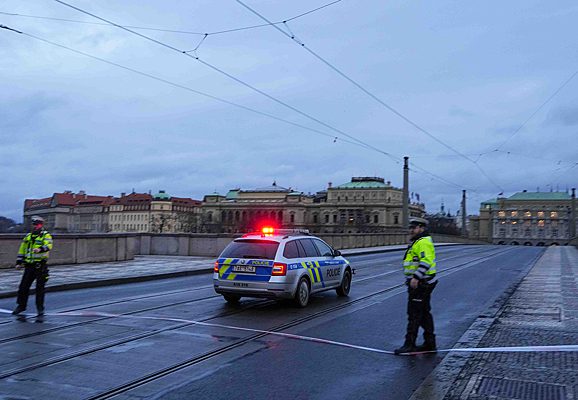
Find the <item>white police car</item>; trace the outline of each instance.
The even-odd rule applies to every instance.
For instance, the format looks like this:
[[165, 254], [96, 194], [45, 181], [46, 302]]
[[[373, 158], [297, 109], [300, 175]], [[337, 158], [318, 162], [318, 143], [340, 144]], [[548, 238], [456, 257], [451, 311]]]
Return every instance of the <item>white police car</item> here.
[[241, 297], [256, 297], [280, 299], [286, 298], [294, 299], [298, 306], [305, 307], [309, 301], [310, 294], [327, 290], [335, 289], [339, 296], [347, 296], [350, 291], [353, 270], [346, 259], [342, 257], [339, 251], [333, 249], [322, 240], [309, 234], [307, 230], [276, 230], [264, 227], [262, 232], [247, 234], [231, 242], [223, 251], [214, 265], [213, 283], [216, 292], [223, 295], [228, 303], [237, 303]]

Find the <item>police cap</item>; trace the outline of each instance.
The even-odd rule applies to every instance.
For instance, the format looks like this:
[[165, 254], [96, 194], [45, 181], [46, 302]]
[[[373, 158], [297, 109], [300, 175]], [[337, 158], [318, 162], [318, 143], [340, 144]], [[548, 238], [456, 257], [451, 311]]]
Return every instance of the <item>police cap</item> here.
[[428, 222], [426, 219], [417, 217], [413, 217], [409, 219], [409, 227], [411, 227], [418, 226], [427, 227], [428, 223]]
[[44, 220], [42, 217], [38, 216], [34, 215], [36, 216], [32, 216], [31, 219], [32, 224], [44, 224], [45, 221]]

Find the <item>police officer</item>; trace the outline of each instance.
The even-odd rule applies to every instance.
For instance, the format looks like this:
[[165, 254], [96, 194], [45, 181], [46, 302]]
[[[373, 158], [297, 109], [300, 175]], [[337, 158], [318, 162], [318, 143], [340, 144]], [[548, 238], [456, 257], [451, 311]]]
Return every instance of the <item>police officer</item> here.
[[[407, 307], [408, 321], [405, 341], [403, 346], [395, 350], [395, 354], [399, 354], [420, 351], [436, 351], [436, 346], [433, 317], [430, 312], [431, 308], [430, 304], [431, 294], [437, 284], [436, 272], [435, 251], [433, 241], [427, 230], [427, 220], [422, 218], [411, 218], [409, 225], [409, 231], [411, 242], [406, 251], [403, 263], [408, 289], [408, 302]], [[423, 329], [424, 344], [415, 346], [420, 325]]]
[[26, 310], [27, 306], [29, 291], [32, 283], [36, 279], [36, 302], [37, 314], [40, 316], [44, 315], [44, 307], [45, 285], [48, 278], [48, 273], [47, 262], [49, 255], [49, 251], [52, 249], [53, 243], [51, 235], [44, 229], [44, 219], [38, 216], [31, 217], [32, 227], [32, 231], [26, 235], [20, 246], [16, 263], [16, 269], [24, 265], [24, 271], [18, 292], [17, 305], [12, 314], [17, 315]]

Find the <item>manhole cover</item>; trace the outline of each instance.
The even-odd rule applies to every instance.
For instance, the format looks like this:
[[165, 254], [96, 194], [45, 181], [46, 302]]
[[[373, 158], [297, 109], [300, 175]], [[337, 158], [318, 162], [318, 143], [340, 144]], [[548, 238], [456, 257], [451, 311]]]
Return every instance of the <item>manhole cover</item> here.
[[479, 386], [477, 390], [477, 394], [484, 395], [502, 397], [513, 399], [532, 400], [566, 400], [566, 386], [551, 384], [504, 379], [489, 377], [482, 377]]

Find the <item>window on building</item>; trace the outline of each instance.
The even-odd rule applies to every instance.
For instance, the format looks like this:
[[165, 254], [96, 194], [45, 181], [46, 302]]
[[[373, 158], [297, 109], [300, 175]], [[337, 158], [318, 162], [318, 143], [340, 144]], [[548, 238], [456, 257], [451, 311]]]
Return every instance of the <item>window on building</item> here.
[[317, 214], [313, 214], [313, 223], [317, 224], [318, 222], [318, 216]]
[[545, 221], [543, 220], [538, 220], [538, 226], [540, 227], [544, 227], [545, 225]]
[[558, 230], [556, 229], [552, 229], [551, 232], [551, 236], [553, 237], [557, 237], [558, 233]]
[[378, 215], [374, 215], [374, 221], [372, 222], [376, 223], [380, 222], [378, 220]]
[[550, 212], [550, 218], [558, 218], [558, 212], [554, 211]]
[[503, 218], [504, 216], [505, 218], [505, 211], [499, 211], [498, 214], [498, 216]]
[[537, 214], [537, 215], [539, 218], [543, 218], [544, 217], [544, 213], [543, 211], [539, 211]]
[[365, 215], [365, 223], [370, 223], [370, 215]]
[[511, 222], [513, 224], [511, 225], [515, 225], [519, 222], [517, 221], [515, 221], [515, 220]]
[[327, 213], [324, 217], [325, 223], [329, 223], [329, 216]]
[[337, 214], [333, 214], [333, 223], [337, 223]]
[[295, 222], [295, 214], [291, 213], [290, 216], [290, 222], [293, 223]]
[[398, 225], [399, 223], [399, 216], [396, 214], [394, 214], [394, 225]]
[[518, 215], [518, 211], [511, 211], [511, 217], [517, 217]]
[[525, 211], [525, 216], [527, 217], [531, 217], [532, 215], [533, 214], [529, 211]]

